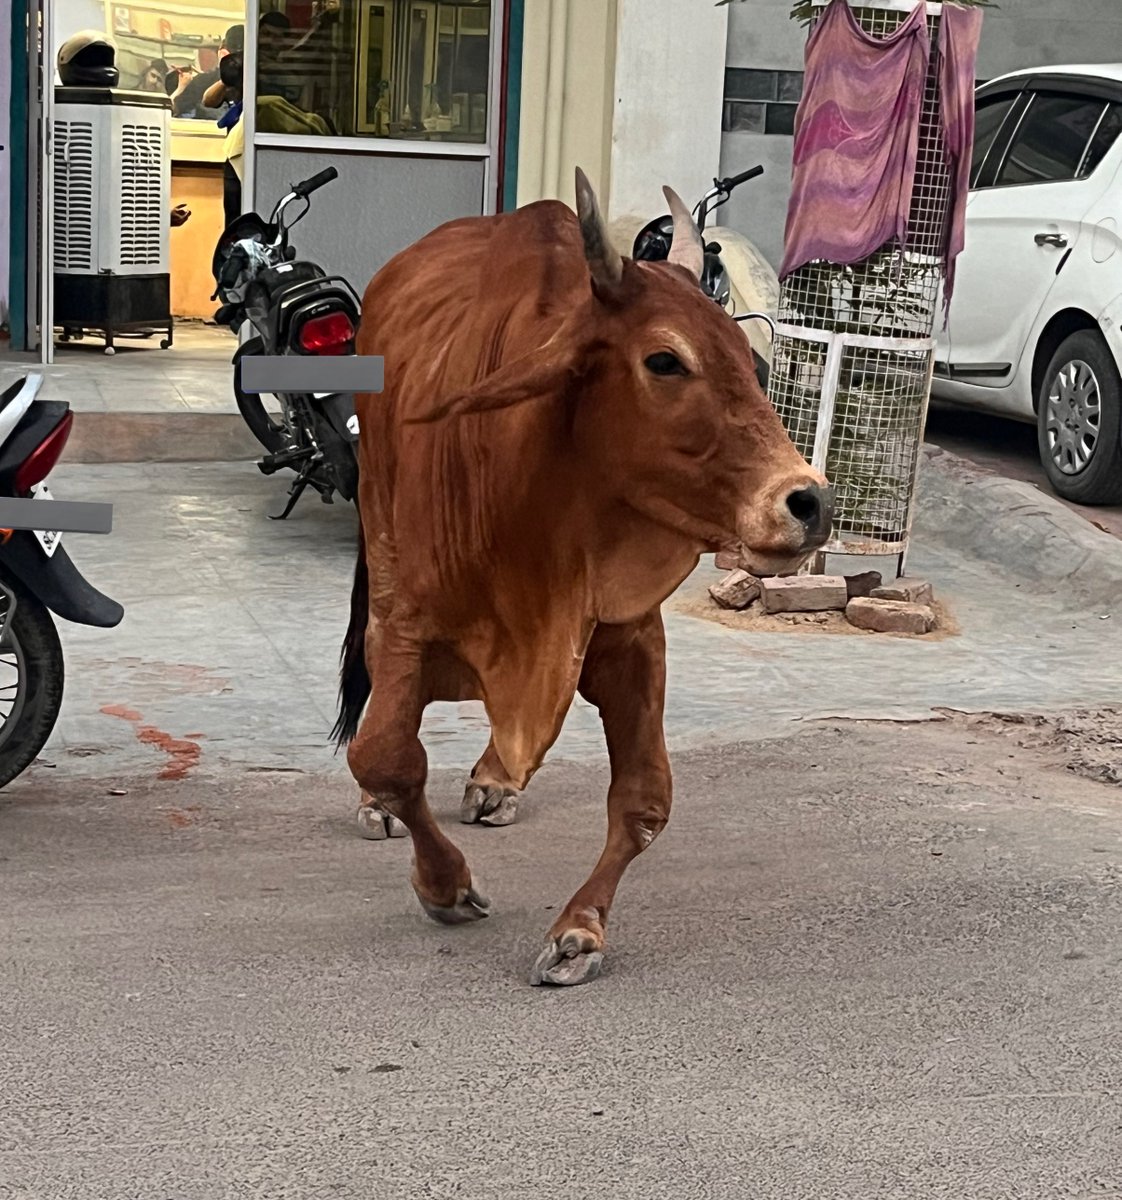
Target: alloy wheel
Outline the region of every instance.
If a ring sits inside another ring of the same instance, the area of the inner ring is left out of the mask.
[[[1093,368],[1083,360],[1072,360],[1061,367],[1056,373],[1046,397],[1045,430],[1047,449],[1059,471],[1068,476],[1077,475],[1087,468],[1095,452],[1101,428],[1101,389]]]

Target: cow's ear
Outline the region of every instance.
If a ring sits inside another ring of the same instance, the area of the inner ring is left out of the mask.
[[[610,301],[618,297],[623,273],[623,260],[618,251],[613,247],[594,192],[588,178],[578,166],[575,173],[576,184],[577,211],[594,293],[603,300]]]
[[[420,414],[406,418],[404,424],[424,424],[448,418],[503,409],[532,400],[552,398],[562,393],[577,376],[580,357],[571,347],[565,348],[568,338],[558,334],[544,347],[530,355],[519,358],[487,376],[468,389],[442,401]]]

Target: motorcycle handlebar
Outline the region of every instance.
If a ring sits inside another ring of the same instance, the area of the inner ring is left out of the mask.
[[[763,165],[757,165],[737,175],[716,181],[719,187],[726,192],[730,192],[742,183],[758,177],[764,173]]]
[[[331,166],[304,181],[293,186],[292,191],[294,195],[305,199],[312,193],[338,177],[338,172],[336,168]]]

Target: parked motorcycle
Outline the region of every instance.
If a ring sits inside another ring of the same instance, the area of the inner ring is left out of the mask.
[[[247,393],[242,386],[241,362],[248,356],[314,355],[327,356],[353,355],[361,300],[342,276],[329,276],[318,264],[298,257],[288,238],[291,227],[309,211],[311,194],[339,176],[333,166],[296,185],[276,203],[268,222],[256,213],[244,214],[227,227],[216,246],[212,268],[217,287],[213,297],[224,302],[215,319],[240,333],[247,321],[256,335],[243,342],[233,357],[235,398],[243,419],[267,453],[257,465],[266,476],[287,468],[296,472],[284,510],[275,519],[285,520],[309,485],[329,504],[335,492],[352,502],[357,490],[357,423],[351,393],[276,393],[280,414],[269,414],[260,395]],[[304,205],[290,217],[287,210],[298,200]]]
[[[774,331],[774,322],[769,314],[758,311],[736,313],[732,298],[732,283],[722,256],[722,247],[717,241],[705,242],[704,261],[701,284],[705,293],[738,321],[762,320]],[[668,259],[673,235],[673,217],[667,214],[651,221],[640,230],[634,241],[632,256],[635,260],[662,261]],[[757,165],[737,175],[723,179],[714,179],[714,185],[693,208],[693,215],[703,238],[708,218],[729,199],[735,188],[763,174],[764,166]],[[756,358],[757,378],[766,392],[770,368],[758,352]]]
[[[62,547],[59,532],[0,529],[0,788],[6,785],[33,762],[52,732],[59,714],[64,686],[64,658],[52,614],[69,621],[104,628],[116,627],[124,616],[121,605],[91,587]],[[58,461],[71,431],[74,416],[66,402],[36,400],[43,377],[31,374],[0,393],[0,495],[13,498],[52,499],[45,480]]]

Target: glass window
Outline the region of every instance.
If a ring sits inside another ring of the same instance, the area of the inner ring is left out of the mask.
[[[997,179],[998,186],[1070,180],[1075,178],[1091,137],[1106,106],[1104,101],[1091,98],[1050,93],[1035,94],[1014,137]]]
[[[769,70],[738,68],[728,68],[725,72],[725,99],[759,101],[776,100],[778,91],[778,72]]]
[[[491,55],[491,0],[282,0],[262,15],[258,41],[257,124],[258,131],[480,143],[486,142]]]
[[[767,104],[765,132],[774,135],[793,135],[797,106],[793,104],[777,104]]]
[[[780,71],[778,82],[778,100],[783,101],[799,101],[802,97],[804,81],[804,72],[788,72]]]
[[[57,0],[55,6],[55,35],[58,46],[81,29],[100,27],[112,36],[117,46],[116,62],[120,89],[142,91],[171,97],[173,145],[181,144],[181,135],[211,136],[221,142],[225,134],[216,124],[227,106],[218,94],[211,94],[212,105],[204,103],[208,91],[219,78],[218,63],[227,52],[241,52],[244,44],[245,0],[207,0],[203,3],[184,4],[178,0],[150,0],[143,4],[121,4],[106,0]]]
[[[1111,103],[1103,116],[1092,138],[1085,157],[1079,171],[1079,178],[1088,178],[1113,146],[1122,128],[1122,104]]]
[[[765,132],[765,110],[767,106],[761,103],[753,103],[726,101],[724,105],[724,118],[722,127],[724,132],[740,132],[761,133]]]
[[[1016,95],[1004,95],[986,98],[978,102],[975,113],[975,133],[970,180],[970,188],[984,186],[979,177],[987,155],[1006,117],[1016,99]]]

